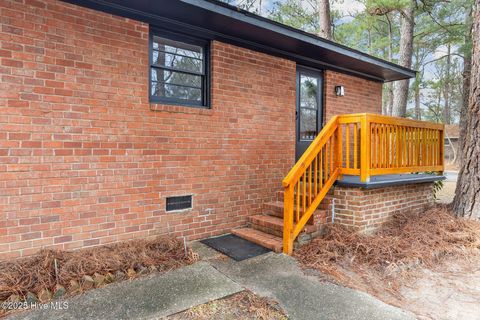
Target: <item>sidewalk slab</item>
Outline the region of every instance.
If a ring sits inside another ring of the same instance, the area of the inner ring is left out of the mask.
[[[198,263],[163,274],[152,275],[130,281],[115,283],[102,288],[89,291],[84,294],[65,300],[68,304],[68,310],[32,310],[13,315],[7,319],[99,319],[105,320],[136,319],[156,319],[182,311],[197,305],[228,296],[243,290],[243,288],[222,274],[206,262],[198,262]]]
[[[340,286],[331,283],[319,281],[317,277],[305,275],[294,258],[281,254],[270,253],[259,257],[239,262],[233,262],[228,260],[211,262],[220,271],[253,292],[263,296],[270,297],[278,301],[290,319],[310,320],[314,319],[321,320],[392,320],[415,319],[413,314],[387,304],[363,292]]]

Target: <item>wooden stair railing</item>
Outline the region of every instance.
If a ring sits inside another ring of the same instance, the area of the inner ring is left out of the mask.
[[[339,175],[338,156],[339,151],[338,146],[341,144],[335,144],[335,139],[338,139],[338,116],[334,116],[324,127],[316,138],[310,145],[291,170],[282,182],[284,189],[284,221],[283,244],[283,252],[287,254],[291,254],[293,250],[293,242],[302,230]]]
[[[283,180],[284,194],[283,252],[290,255],[293,250],[293,243],[339,176],[343,174],[360,176],[360,180],[364,182],[369,181],[371,175],[394,174],[399,173],[429,171],[444,171],[443,157],[444,151],[444,125],[440,124],[371,114],[351,114],[335,116],[329,121]]]

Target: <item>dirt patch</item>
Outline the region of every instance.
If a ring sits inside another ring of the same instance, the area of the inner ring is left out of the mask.
[[[443,181],[443,187],[439,190],[436,193],[436,200],[438,203],[447,204],[451,203],[453,200],[455,195],[456,183],[455,181]]]
[[[480,320],[480,314],[479,310],[480,300],[480,259],[474,259],[459,261],[448,261],[434,270],[426,269],[421,270],[414,281],[410,284],[406,285],[401,288],[401,292],[403,299],[398,302],[403,308],[411,311],[418,315],[420,319],[445,320],[461,319],[464,320]]]
[[[270,299],[260,297],[248,291],[245,291],[223,299],[217,300],[201,305],[195,307],[181,313],[170,316],[168,319],[173,320],[184,320],[193,319],[197,320],[224,319],[256,319],[273,320],[288,319],[278,304],[278,303]]]
[[[445,166],[445,170],[452,171],[459,171],[460,169],[459,164],[457,163],[446,163]]]
[[[405,214],[397,215],[379,231],[371,235],[365,235],[354,233],[338,225],[328,226],[325,236],[318,238],[296,251],[295,255],[304,268],[311,268],[321,271],[330,280],[340,284],[365,291],[391,304],[428,316],[427,312],[410,307],[412,297],[417,301],[421,296],[422,282],[417,282],[429,272],[443,274],[438,266],[446,266],[452,261],[461,261],[464,268],[472,265],[472,259],[477,259],[480,252],[480,222],[455,219],[445,207],[437,207],[421,214]],[[412,293],[418,291],[418,296]],[[477,288],[477,297],[480,288]],[[407,290],[409,285],[411,290]]]
[[[61,290],[70,294],[74,294],[115,281],[131,278],[154,271],[168,271],[192,263],[195,259],[195,254],[180,241],[169,237],[160,237],[152,240],[136,240],[69,252],[63,251],[45,250],[34,256],[11,262],[0,262],[0,302],[8,299],[9,302],[17,302],[26,300],[46,302],[56,295]]]

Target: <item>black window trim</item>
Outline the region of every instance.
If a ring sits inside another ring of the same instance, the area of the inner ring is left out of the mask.
[[[210,66],[210,40],[180,33],[154,27],[155,26],[150,26],[149,39],[149,54],[148,77],[148,88],[149,102],[153,103],[174,105],[207,109],[210,109],[210,81],[211,77]],[[156,36],[190,44],[200,46],[204,49],[204,76],[198,73],[185,70],[179,70],[177,71],[187,74],[202,76],[202,101],[198,102],[197,101],[175,98],[152,96],[152,68],[158,68],[171,71],[176,71],[176,68],[165,68],[153,63],[152,59],[153,55],[153,37]]]

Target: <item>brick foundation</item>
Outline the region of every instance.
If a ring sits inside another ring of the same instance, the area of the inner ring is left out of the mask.
[[[351,228],[356,231],[367,233],[373,232],[396,213],[407,212],[421,212],[434,203],[433,183],[422,183],[371,189],[366,189],[336,186],[334,189],[335,207],[335,222]]]

